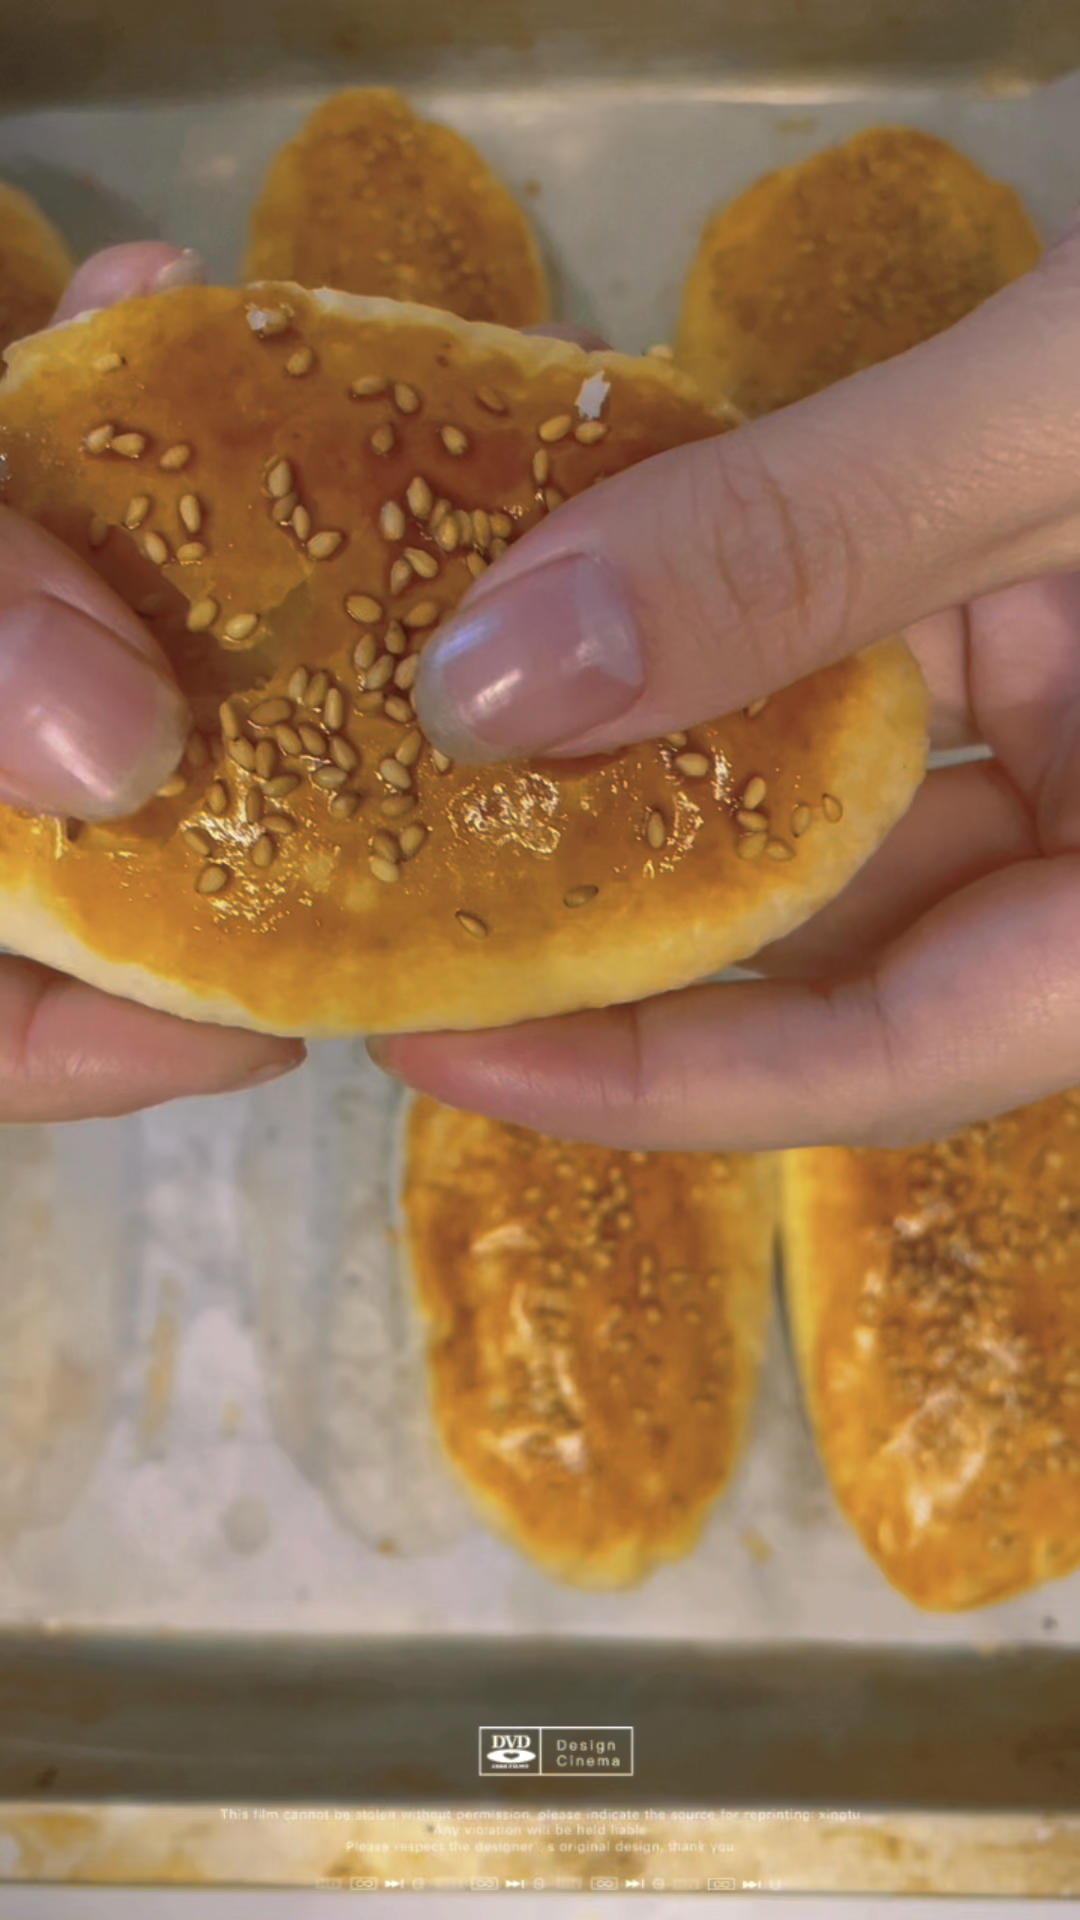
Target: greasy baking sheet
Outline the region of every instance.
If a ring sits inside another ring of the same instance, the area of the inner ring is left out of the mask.
[[[122,1122],[4,1133],[0,1161],[0,1793],[23,1807],[0,1819],[0,1874],[93,1872],[71,1837],[47,1845],[34,1808],[96,1800],[87,1849],[112,1803],[275,1800],[401,1808],[422,1801],[497,1803],[512,1790],[475,1778],[475,1726],[493,1719],[634,1721],[640,1762],[627,1804],[798,1804],[940,1816],[957,1807],[1029,1813],[1080,1807],[1080,1577],[966,1619],[921,1616],[890,1590],[834,1514],[800,1409],[778,1325],[745,1461],[696,1554],[627,1595],[586,1595],[553,1586],[474,1522],[440,1460],[426,1416],[418,1333],[395,1274],[390,1197],[394,1096],[356,1046],[322,1046],[301,1075],[245,1098],[189,1103]],[[759,6],[742,39],[733,11],[689,10],[685,44],[652,59],[644,8],[637,55],[632,7],[623,46],[516,9],[518,39],[475,52],[473,7],[441,57],[373,31],[371,73],[409,83],[425,108],[472,137],[530,207],[549,255],[560,311],[633,350],[671,336],[681,278],[707,210],[758,175],[875,121],[902,120],[945,135],[1018,188],[1045,233],[1062,224],[1080,196],[1080,82],[1025,93],[1041,62],[1080,63],[1080,23],[1048,4],[1022,37],[1008,6],[914,8],[904,46],[883,23],[892,69],[869,58],[863,8],[857,65],[842,68],[844,7],[820,5],[829,57],[782,62],[784,7]],[[36,105],[0,120],[0,173],[31,190],[80,248],[158,232],[202,248],[218,276],[234,273],[248,208],[268,158],[327,87],[370,74],[333,47],[324,9],[314,6],[311,47],[296,24],[244,66],[237,31],[204,52],[205,91],[184,93],[166,59],[139,91],[130,54],[44,72],[30,8],[12,11],[15,65]],[[262,1827],[248,1846],[189,1851],[179,1877],[274,1878],[273,1828]],[[792,1866],[785,1885],[899,1884],[847,1867],[836,1844],[813,1865]],[[1062,1846],[1062,1826],[1049,1817],[1026,1833],[1030,1862]],[[1036,1888],[1011,1855],[998,1890]],[[155,20],[131,13],[148,68]],[[521,1804],[567,1793],[518,1780]],[[114,1847],[104,1876],[131,1873]]]

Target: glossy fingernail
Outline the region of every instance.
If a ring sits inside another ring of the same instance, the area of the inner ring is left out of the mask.
[[[201,255],[194,249],[184,249],[178,256],[161,267],[154,277],[152,291],[159,293],[182,287],[205,284],[207,276],[205,263]]]
[[[0,798],[31,811],[69,815],[86,820],[124,817],[145,803],[176,768],[186,741],[190,717],[180,692],[116,633],[69,603],[40,593],[6,606],[0,616]]]
[[[283,1059],[279,1059],[266,1063],[254,1070],[237,1085],[236,1091],[250,1089],[271,1083],[295,1071],[307,1058],[307,1048],[302,1046],[297,1051]]]
[[[422,656],[414,699],[425,733],[454,760],[473,763],[563,749],[596,726],[616,719],[630,708],[644,687],[644,656],[634,610],[615,573],[605,562],[583,554],[560,557],[482,593],[439,631]]]

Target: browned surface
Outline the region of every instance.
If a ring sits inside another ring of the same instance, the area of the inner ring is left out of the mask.
[[[0,449],[7,462],[6,500],[50,526],[140,610],[144,607],[191,700],[207,763],[186,763],[183,790],[122,823],[85,828],[70,842],[54,824],[0,810],[1,931],[12,945],[152,1004],[284,1031],[326,1032],[495,1023],[664,990],[754,950],[835,893],[906,805],[923,771],[924,693],[916,667],[898,644],[843,662],[769,701],[763,712],[697,727],[682,747],[659,741],[595,760],[441,772],[414,724],[406,688],[372,684],[354,649],[368,646],[380,677],[418,649],[499,546],[489,515],[513,538],[566,496],[650,453],[730,425],[730,413],[706,410],[672,369],[379,303],[319,302],[293,288],[259,295],[198,288],[120,306],[20,349],[0,393]],[[268,694],[284,698],[297,664],[329,670],[345,705],[341,735],[358,760],[343,776],[349,819],[335,813],[326,709],[293,706],[290,737],[251,717]],[[268,476],[282,459],[314,533],[341,532],[338,550],[323,562],[272,517]],[[461,517],[462,539],[450,555],[407,501],[417,475]],[[600,441],[575,439],[581,383],[601,371],[609,383]],[[371,870],[382,840],[418,822],[428,835],[388,884]],[[748,780],[768,783],[756,860],[740,857],[738,813]],[[204,557],[180,564],[180,500],[196,497]],[[404,778],[406,815],[384,769],[409,735],[420,756]],[[102,426],[146,438],[117,451],[87,452],[86,436]],[[392,584],[404,551],[419,551],[436,573]],[[220,702],[229,694],[246,745],[225,750]],[[275,771],[264,778],[235,761],[269,740]],[[185,630],[190,606],[210,596],[216,616],[206,633]],[[288,308],[288,329],[260,339],[250,321]],[[353,621],[345,601],[360,592],[378,601],[378,618]],[[406,518],[404,535],[387,540],[378,527],[387,502]],[[395,384],[365,399],[349,398],[350,383],[378,375]],[[241,612],[259,616],[243,644],[229,644],[227,626]],[[221,893],[195,891],[207,865],[226,871]],[[548,446],[537,429],[562,415],[572,430]],[[448,425],[464,432],[467,452],[449,454],[441,436]],[[176,444],[192,448],[181,472],[160,466]],[[122,526],[136,500],[150,502],[135,533]],[[682,751],[700,756],[704,779],[682,772]],[[651,813],[665,824],[661,849],[647,837]],[[551,457],[544,486],[532,474],[538,452]],[[211,808],[217,777],[226,785],[226,813]],[[284,799],[266,790],[280,777],[298,780]],[[274,862],[260,868],[255,851],[268,836]],[[842,818],[829,819],[823,796],[840,796]],[[289,375],[297,353],[313,355],[308,372]],[[206,836],[207,855],[183,837],[189,827]],[[795,807],[807,808],[808,831],[795,835]],[[407,625],[424,608],[433,625]]]
[[[890,1581],[918,1605],[945,1610],[988,1605],[1080,1565],[1080,1096],[1074,1092],[968,1130],[937,1146],[914,1152],[807,1150],[783,1156],[785,1270],[803,1379],[821,1450],[839,1504]]]
[[[64,241],[28,196],[0,182],[0,349],[48,324],[75,263]]]
[[[677,356],[709,392],[723,392],[749,414],[762,413],[804,397],[859,370],[894,356],[949,326],[1034,264],[1041,247],[1018,197],[944,142],[910,128],[873,128],[838,146],[762,178],[707,223],[685,286]]]
[[[623,1153],[564,1144],[420,1099],[410,1109],[405,1204],[409,1246],[421,1308],[429,1323],[432,1400],[443,1444],[482,1510],[548,1573],[583,1586],[625,1586],[690,1549],[735,1463],[756,1376],[768,1306],[774,1213],[772,1161],[764,1156]]]
[[[524,327],[548,318],[547,287],[530,224],[503,184],[469,143],[448,127],[420,119],[399,94],[387,89],[353,89],[326,100],[275,158],[253,216],[246,268],[249,279],[274,278],[439,306],[466,318]]]

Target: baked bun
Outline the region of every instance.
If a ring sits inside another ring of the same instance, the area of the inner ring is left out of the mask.
[[[888,359],[951,325],[1038,261],[1040,243],[1015,192],[986,175],[952,146],[912,128],[870,128],[847,143],[765,176],[707,222],[685,285],[676,356],[708,392],[724,393],[747,414],[756,415],[805,397],[858,370]]]
[[[773,1163],[767,1156],[650,1154],[571,1146],[417,1098],[408,1111],[404,1209],[406,1248],[419,1305],[428,1323],[432,1408],[444,1448],[481,1513],[553,1578],[591,1588],[627,1586],[692,1548],[737,1459],[756,1382],[768,1313],[775,1214]]]
[[[27,194],[0,182],[0,349],[48,324],[74,268],[74,260],[64,240]]]
[[[544,272],[528,218],[470,143],[446,126],[420,119],[397,92],[374,88],[346,90],[325,101],[274,159],[252,218],[245,273],[250,280],[274,279],[426,304],[472,319],[524,328],[548,318],[549,302]]]
[[[723,430],[734,419],[669,367],[467,323],[424,309],[272,285],[255,291],[187,289],[114,307],[18,346],[0,390],[4,500],[56,532],[150,621],[192,704],[195,728],[181,772],[134,818],[75,830],[0,808],[0,942],[113,992],[195,1018],[308,1036],[485,1026],[640,998],[697,980],[777,939],[837,893],[906,808],[924,772],[925,696],[920,674],[902,643],[886,643],[826,670],[755,709],[661,742],[587,760],[459,770],[428,748],[410,704],[417,649],[501,548],[571,494],[649,454]]]
[[[922,1151],[801,1150],[783,1155],[782,1240],[788,1314],[808,1408],[836,1498],[866,1548],[894,1586],[919,1607],[943,1611],[982,1607],[1066,1574],[1080,1562],[1080,1095],[1071,1093],[964,1131]]]

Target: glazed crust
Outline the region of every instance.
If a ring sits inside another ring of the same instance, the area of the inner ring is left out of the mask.
[[[845,885],[907,807],[925,770],[925,689],[906,647],[888,641],[771,698],[762,711],[696,727],[681,745],[663,741],[584,761],[442,771],[410,712],[407,663],[497,550],[571,494],[645,456],[735,424],[730,409],[705,407],[686,378],[657,360],[630,360],[396,304],[273,286],[252,291],[189,289],[123,304],[13,348],[0,396],[6,501],[57,533],[150,622],[192,703],[196,734],[177,785],[128,820],[76,830],[0,808],[0,941],[115,993],[194,1018],[307,1035],[484,1026],[631,1000],[683,985],[747,956],[807,918]],[[294,688],[298,669],[333,680],[341,712]],[[738,817],[753,781],[767,785],[750,851]],[[452,552],[435,524],[440,498],[462,532]],[[286,487],[292,522],[278,524],[276,488]],[[315,558],[320,533],[335,550]]]
[[[1070,1092],[918,1151],[799,1150],[782,1155],[782,1237],[785,1296],[805,1399],[838,1504],[887,1578],[916,1606],[945,1612],[985,1606],[1069,1573],[1080,1561],[1080,1095]]]
[[[323,103],[274,159],[252,218],[246,270],[249,280],[277,279],[430,305],[470,319],[523,327],[541,324],[550,313],[546,279],[530,223],[504,185],[468,141],[446,126],[420,119],[397,92],[374,88],[346,90]]]
[[[764,177],[708,220],[685,284],[676,356],[708,392],[723,393],[750,416],[786,405],[905,350],[946,328],[1037,262],[1040,243],[1017,195],[947,144],[912,128],[872,128],[846,143]]]
[[[74,258],[61,236],[27,194],[0,182],[0,349],[48,324],[74,266]]]
[[[427,1323],[433,1412],[446,1453],[482,1514],[553,1578],[584,1587],[624,1587],[689,1551],[736,1464],[755,1388],[768,1314],[775,1207],[773,1162],[766,1156],[625,1153],[572,1146],[417,1099],[408,1112],[404,1193],[405,1251],[417,1300]]]

